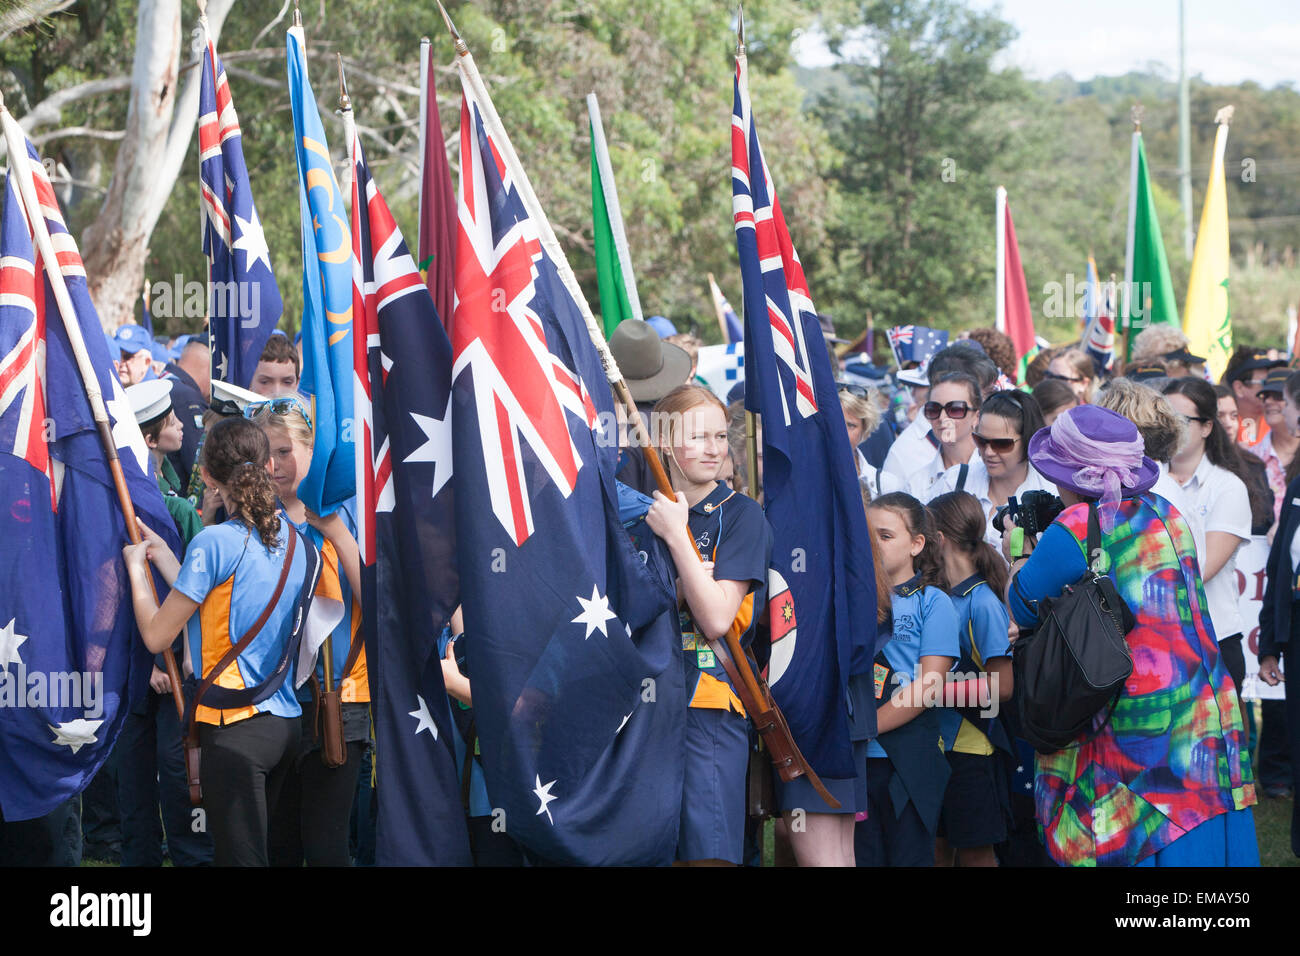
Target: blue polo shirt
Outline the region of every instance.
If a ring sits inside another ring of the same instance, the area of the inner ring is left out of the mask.
[[[988,661],[994,658],[1012,656],[1008,635],[1009,615],[1006,608],[983,578],[977,573],[954,587],[950,595],[957,618],[961,662],[957,668],[964,671],[967,664],[977,670],[985,670]],[[946,750],[985,755],[993,753],[993,745],[983,732],[954,709],[946,708],[941,713],[941,728]]]
[[[283,566],[290,527],[282,519],[274,551],[267,549],[259,537],[241,522],[233,519],[204,529],[191,540],[173,588],[201,605],[187,623],[187,657],[197,678],[206,676],[263,612],[275,589]],[[250,688],[264,681],[275,669],[292,631],[294,610],[306,573],[306,549],[300,540],[296,546],[293,563],[277,603],[256,638],[222,674],[215,685],[235,689]],[[293,663],[288,676],[268,699],[252,706],[220,710],[200,705],[196,717],[198,723],[227,724],[265,712],[284,717],[297,717],[302,712],[293,690]]]
[[[880,687],[878,699],[892,695],[916,678],[921,656],[960,657],[957,615],[951,599],[939,587],[921,587],[919,574],[907,582],[894,588],[891,599],[893,626],[892,634],[882,651],[891,668],[899,675],[899,684]],[[872,738],[868,746],[867,757],[887,757],[886,753],[877,740]]]
[[[713,579],[749,582],[750,588],[736,617],[745,625],[741,637],[741,646],[748,647],[751,643],[766,600],[768,571],[773,541],[772,531],[760,504],[719,482],[713,491],[689,509],[688,526],[702,559],[714,562]],[[683,608],[680,617],[686,684],[690,706],[711,709],[731,709],[744,712],[726,674],[696,627],[688,608]]]

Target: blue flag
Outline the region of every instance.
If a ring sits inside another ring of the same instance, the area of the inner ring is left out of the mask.
[[[99,320],[87,292],[84,268],[37,153],[29,141],[27,157],[11,157],[0,230],[0,810],[7,822],[40,817],[83,789],[108,756],[132,702],[147,689],[152,658],[138,637],[122,550],[127,541],[124,519],[64,322],[77,322],[107,408],[126,484],[138,516],[179,552],[179,540],[156,483],[146,475],[146,447],[113,368]],[[30,178],[76,315],[61,317],[17,192],[17,177]]]
[[[733,125],[733,210],[744,292],[746,408],[761,415],[764,456],[763,481],[765,512],[775,534],[768,608],[773,640],[769,668],[770,687],[804,756],[834,794],[836,780],[845,782],[838,792],[852,794],[850,782],[855,776],[846,703],[848,678],[871,670],[875,648],[877,606],[871,545],[855,465],[820,324],[762,154],[750,107],[745,56],[737,56]],[[875,714],[858,714],[853,726],[858,736],[874,735]]]
[[[438,631],[458,603],[450,431],[451,347],[429,292],[368,169],[358,137],[350,145],[353,168],[353,234],[361,280],[354,305],[358,431],[358,537],[361,551],[363,623],[375,729],[378,814],[376,863],[380,865],[469,865],[470,852],[453,745],[454,730],[437,650]]]
[[[543,224],[526,205],[524,175],[467,56],[462,55],[461,179],[453,347],[453,441],[459,566],[470,678],[489,798],[505,812],[506,832],[534,854],[559,864],[669,864],[674,857],[682,792],[685,695],[674,595],[653,539],[637,550],[619,520],[615,480],[617,441],[610,392],[579,305],[560,277],[560,262],[542,244]]]
[[[327,143],[307,73],[303,28],[293,26],[288,32],[288,73],[299,181],[303,259],[304,309],[302,319],[303,362],[300,389],[313,399],[314,443],[310,469],[299,486],[298,496],[310,510],[324,516],[355,495],[355,445],[353,433],[353,255],[347,208],[335,178]]]
[[[203,250],[209,262],[209,318],[212,378],[249,388],[264,345],[280,320],[284,307],[271,265],[270,254],[251,192],[242,149],[242,136],[223,64],[209,36],[202,65],[199,100],[200,184],[204,218]]]

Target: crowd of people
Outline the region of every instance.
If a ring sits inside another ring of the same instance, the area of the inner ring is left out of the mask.
[[[870,681],[849,687],[853,702],[876,709],[876,733],[853,745],[857,777],[836,814],[800,779],[778,787],[777,858],[805,865],[914,866],[1077,865],[1257,865],[1252,808],[1257,795],[1290,796],[1300,704],[1266,701],[1261,724],[1239,695],[1246,669],[1235,554],[1254,535],[1272,540],[1258,649],[1260,680],[1275,686],[1293,629],[1300,550],[1300,375],[1273,351],[1239,348],[1217,386],[1176,328],[1154,327],[1135,337],[1132,361],[1107,370],[1079,346],[1038,352],[1018,388],[1016,355],[1007,335],[985,328],[870,380],[843,375],[838,394],[873,544],[882,637]],[[210,349],[203,335],[156,343],[138,326],[125,326],[108,340],[185,553],[178,559],[152,527],[125,553],[139,633],[151,654],[170,648],[182,663],[188,709],[179,719],[160,655],[146,696],[127,718],[112,757],[85,792],[43,820],[0,825],[6,855],[18,862],[75,862],[84,853],[131,865],[346,865],[373,860],[370,694],[360,620],[355,508],[317,516],[297,496],[314,446],[311,404],[297,391],[301,356],[288,336],[272,335],[247,390],[209,378]],[[754,865],[761,855],[752,792],[756,736],[736,690],[709,643],[733,631],[746,647],[763,640],[773,534],[764,516],[739,388],[719,396],[695,373],[699,340],[662,321],[620,323],[609,342],[642,413],[672,424],[651,432],[677,498],[659,492],[640,449],[622,447],[618,474],[627,514],[661,537],[676,572],[687,696],[686,762],[677,856],[680,863]],[[1019,725],[1014,651],[1049,606],[1092,568],[1108,576],[1135,621],[1126,638],[1134,668],[1117,696],[1067,748],[1036,754]],[[438,643],[476,863],[519,866],[530,854],[494,826],[474,733],[472,682],[464,673],[466,627],[456,613]],[[181,740],[188,730],[201,745],[205,826],[193,826]],[[149,567],[172,588],[160,607],[149,589]],[[1087,553],[1091,520],[1100,521],[1099,555]],[[974,696],[956,699],[958,676]]]

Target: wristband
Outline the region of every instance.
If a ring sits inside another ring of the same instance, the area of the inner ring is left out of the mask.
[[[1012,561],[1022,560],[1028,556],[1023,552],[1025,532],[1023,528],[1017,526],[1013,528],[1010,534],[1010,544],[1009,548]]]

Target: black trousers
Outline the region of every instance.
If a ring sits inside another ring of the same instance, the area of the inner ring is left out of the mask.
[[[1261,701],[1261,723],[1258,733],[1258,782],[1262,787],[1279,786],[1290,786],[1292,782],[1292,765],[1287,718],[1286,701],[1279,699],[1266,699]]]
[[[81,824],[84,843],[84,854],[86,858],[104,860],[113,863],[120,863],[122,844],[121,819],[117,800],[119,755],[116,744],[113,750],[82,793],[81,798]]]
[[[325,767],[318,748],[300,755],[286,776],[279,802],[271,819],[270,844],[270,862],[274,866],[350,866],[349,834],[352,809],[366,742],[346,742],[346,762],[338,768]]]
[[[126,716],[115,750],[118,760],[118,802],[122,819],[122,866],[159,867],[163,863],[162,842],[164,825],[169,854],[175,867],[210,865],[213,855],[211,838],[204,828],[197,826],[189,798],[179,720],[171,694],[157,694],[151,690],[146,695],[139,712],[134,711]]]
[[[83,857],[82,846],[81,795],[73,795],[45,816],[30,820],[7,822],[0,815],[0,866],[45,867],[80,867]]]
[[[224,726],[198,724],[201,752],[200,772],[208,830],[213,844],[213,863],[218,866],[269,866],[267,843],[268,823],[297,750],[300,733],[299,717],[285,718],[267,714],[259,715]]]
[[[894,772],[892,763],[886,758],[868,757],[867,761],[868,819],[855,824],[855,854],[857,867],[932,867],[934,863],[934,835],[930,833],[913,803],[909,801],[901,813],[896,813],[889,785]]]

